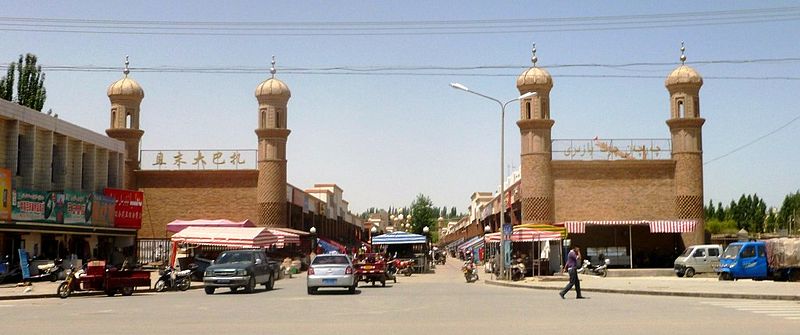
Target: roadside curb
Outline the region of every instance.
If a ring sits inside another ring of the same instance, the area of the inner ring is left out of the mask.
[[[661,296],[687,297],[706,298],[742,299],[763,300],[773,300],[796,301],[800,301],[800,296],[792,295],[751,294],[731,293],[692,292],[668,291],[629,290],[592,288],[582,288],[581,291],[588,292],[593,292],[619,294],[646,295]],[[485,280],[485,284],[505,287],[546,290],[561,290],[557,287],[524,284],[509,282],[503,282],[492,280]]]
[[[41,299],[48,298],[59,298],[58,294],[53,293],[51,294],[25,294],[4,296],[0,296],[0,301],[15,300]],[[105,293],[101,291],[92,291],[90,292],[73,292],[69,297],[96,296],[105,295]],[[135,290],[133,294],[140,293],[157,293],[152,287],[147,289]],[[202,289],[203,285],[193,285],[187,290]]]

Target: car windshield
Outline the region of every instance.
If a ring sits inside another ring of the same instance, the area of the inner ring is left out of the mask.
[[[218,264],[222,264],[242,262],[253,262],[253,255],[249,253],[224,253],[218,257],[215,263]]]
[[[347,256],[318,256],[312,261],[312,265],[345,265],[349,264]]]
[[[741,247],[741,245],[729,245],[725,250],[722,257],[724,259],[735,259],[737,256]]]
[[[691,248],[686,248],[684,252],[679,256],[681,257],[686,257],[690,255],[692,250],[694,249],[690,247]]]

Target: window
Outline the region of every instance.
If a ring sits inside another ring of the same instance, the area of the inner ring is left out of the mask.
[[[22,153],[23,137],[22,135],[18,135],[17,155],[16,174],[18,176],[22,176],[22,170],[21,172],[22,162]]]
[[[131,128],[131,114],[127,112],[125,122],[125,127],[127,128]]]
[[[709,256],[716,257],[718,257],[720,254],[719,249],[715,248],[710,248],[709,251]]]
[[[705,257],[706,255],[706,250],[702,248],[698,249],[697,249],[694,254],[693,257]]]
[[[341,256],[337,255],[337,256],[316,256],[312,262],[312,265],[332,265],[336,264],[345,265],[349,265],[349,260],[348,262],[347,256]]]
[[[744,248],[741,253],[741,257],[744,258],[750,258],[755,257],[756,253],[755,252],[755,246],[754,246],[751,245]]]
[[[56,169],[56,161],[58,160],[58,156],[57,154],[58,152],[57,147],[55,144],[52,146],[51,159],[51,183],[55,183]]]
[[[81,180],[80,189],[84,189],[86,184],[87,184],[87,177],[85,172],[86,170],[85,168],[87,164],[87,159],[85,151],[83,154],[82,152],[81,165]]]
[[[763,247],[759,247],[758,250],[758,256],[761,257],[766,257],[765,252],[765,248]]]
[[[275,114],[275,122],[274,126],[275,128],[279,128],[281,127],[280,118],[280,113],[276,111]]]
[[[531,119],[531,105],[530,101],[527,101],[526,104],[526,119]]]
[[[680,118],[684,118],[685,116],[685,108],[684,104],[682,100],[679,100],[678,103],[678,114]]]
[[[116,108],[113,108],[111,111],[111,128],[116,128],[116,112],[117,112]]]

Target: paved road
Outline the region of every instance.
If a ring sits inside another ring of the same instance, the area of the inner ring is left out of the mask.
[[[322,329],[334,334],[355,333],[400,334],[470,334],[499,332],[505,334],[559,333],[598,334],[657,334],[698,333],[755,334],[769,329],[771,334],[797,334],[800,326],[800,303],[780,301],[751,301],[605,294],[591,294],[588,300],[562,299],[554,291],[518,289],[490,286],[483,283],[465,284],[456,263],[437,268],[438,273],[399,278],[399,282],[382,287],[362,286],[355,296],[333,291],[312,296],[306,295],[304,276],[278,281],[274,291],[259,290],[253,294],[221,292],[207,297],[202,290],[179,292],[138,294],[131,297],[73,297],[65,300],[51,299],[0,301],[0,334],[55,334],[65,327],[75,334],[159,334],[178,331],[191,334],[212,333],[237,334],[267,333],[274,334],[304,333]]]

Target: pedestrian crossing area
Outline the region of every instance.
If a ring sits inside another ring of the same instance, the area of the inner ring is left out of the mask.
[[[800,321],[800,301],[762,300],[727,300],[704,301],[700,304],[731,309],[740,311],[753,313],[759,315],[786,319],[791,320]]]

